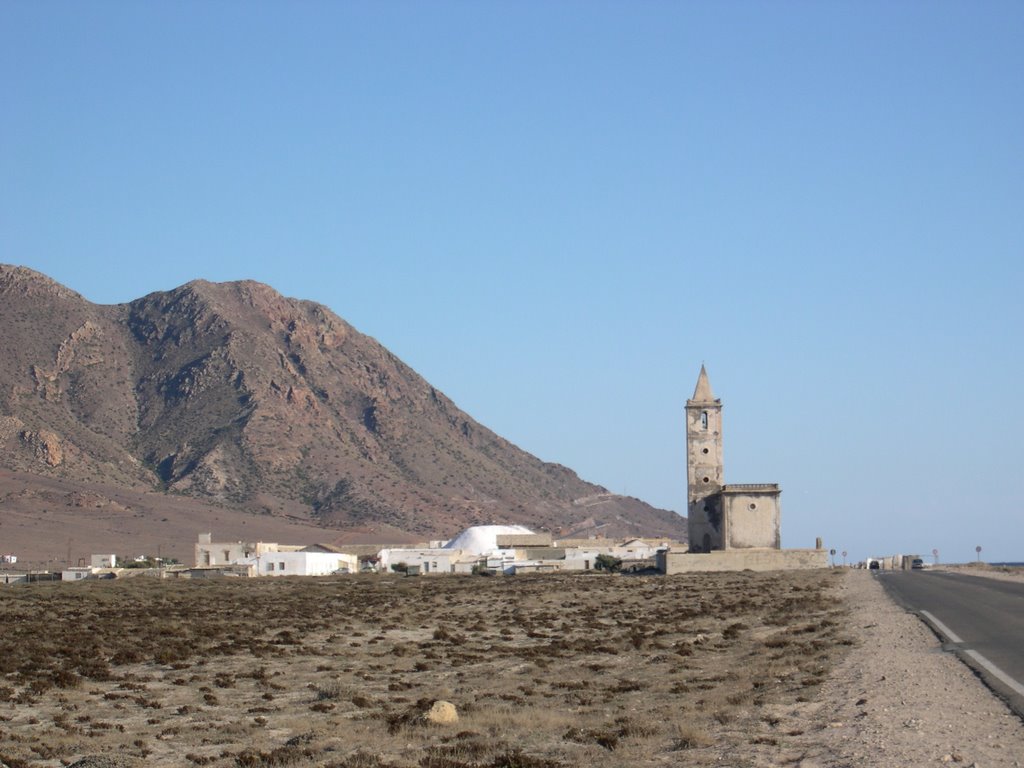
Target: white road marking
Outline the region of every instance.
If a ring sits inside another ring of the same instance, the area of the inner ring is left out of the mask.
[[[962,639],[940,621],[932,614],[926,611],[921,611],[921,614],[926,617],[953,643],[963,643]]]
[[[965,653],[973,658],[976,662],[987,670],[994,676],[1018,694],[1024,697],[1024,686],[1019,683],[989,661],[985,657],[973,650],[967,650]]]
[[[1024,696],[1024,686],[1019,683],[1008,675],[978,652],[973,650],[964,650],[965,655],[969,656],[1001,682],[1019,695]],[[953,643],[963,643],[962,639],[928,611],[920,611],[931,622]]]

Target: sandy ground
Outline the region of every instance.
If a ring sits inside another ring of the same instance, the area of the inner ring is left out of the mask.
[[[865,571],[850,571],[844,589],[850,612],[851,631],[859,643],[827,680],[815,702],[789,713],[796,723],[811,716],[817,725],[787,745],[778,762],[808,768],[815,766],[901,766],[943,764],[991,768],[997,766],[1021,766],[1024,761],[1024,723],[952,654],[942,652],[938,638],[914,615],[897,606],[887,597],[877,577]]]

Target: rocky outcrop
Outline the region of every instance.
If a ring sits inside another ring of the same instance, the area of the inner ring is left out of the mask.
[[[0,416],[0,445],[16,435],[20,435],[24,428],[24,423],[18,418],[10,416]]]
[[[63,341],[58,349],[52,366],[33,365],[31,369],[37,392],[47,400],[56,401],[60,399],[62,394],[60,383],[61,377],[73,370],[76,365],[80,367],[103,364],[103,357],[100,345],[102,331],[98,326],[90,321],[86,321]]]
[[[64,449],[60,436],[49,430],[44,429],[37,431],[23,430],[19,438],[33,451],[35,458],[50,467],[60,466],[64,461]]]

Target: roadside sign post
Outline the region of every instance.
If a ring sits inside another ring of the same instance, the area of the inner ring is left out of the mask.
[[[982,548],[979,544],[978,546],[976,546],[977,560],[980,564],[980,554],[982,550]]]
[[[937,566],[938,561],[939,551],[936,547],[932,551],[934,564],[936,564]]]
[[[847,564],[846,560],[847,556],[847,551],[843,550],[841,554],[842,554],[844,568]]]

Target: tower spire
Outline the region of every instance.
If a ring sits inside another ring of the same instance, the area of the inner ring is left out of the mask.
[[[699,402],[711,402],[715,400],[703,362],[701,368],[692,399],[692,401]]]

